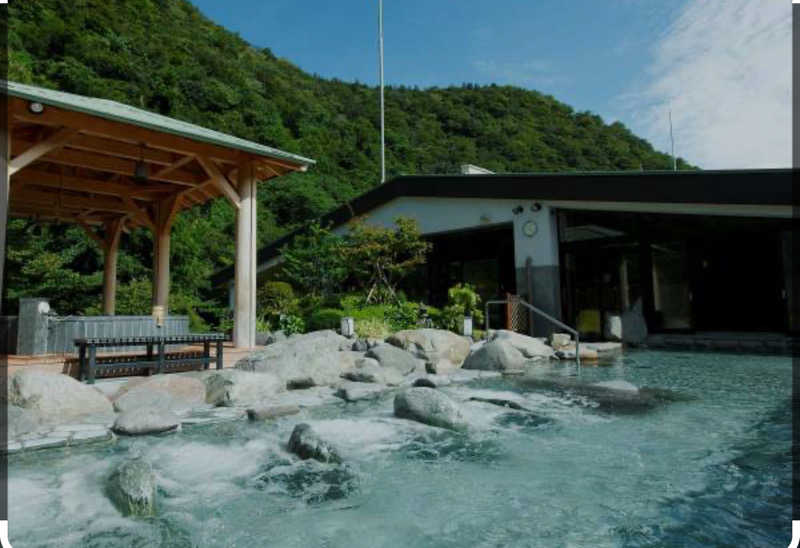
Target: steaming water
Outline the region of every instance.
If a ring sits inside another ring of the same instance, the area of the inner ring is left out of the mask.
[[[455,398],[485,397],[510,399],[532,412],[528,414],[474,401],[462,404],[472,428],[468,434],[457,434],[392,417],[392,397],[362,403],[329,405],[266,424],[239,422],[192,427],[165,437],[122,439],[113,446],[41,452],[9,459],[10,533],[14,547],[210,547],[424,547],[525,547],[787,546],[791,516],[791,362],[790,358],[690,353],[629,352],[607,367],[583,369],[583,381],[624,379],[635,384],[671,389],[698,399],[672,403],[644,414],[602,413],[590,399],[567,393],[526,389],[510,379],[483,380],[442,389]],[[141,454],[154,464],[160,485],[157,518],[143,519],[123,518],[104,494],[104,483],[114,466],[132,454]],[[294,423],[307,420],[321,436],[336,444],[348,466],[337,467],[297,461],[283,449]]]

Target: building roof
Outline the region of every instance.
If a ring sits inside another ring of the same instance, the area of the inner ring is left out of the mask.
[[[168,133],[219,146],[236,149],[255,155],[282,160],[286,160],[306,166],[314,165],[314,160],[209,129],[193,124],[110,100],[79,95],[8,81],[0,80],[0,89],[4,89],[9,96],[27,100],[124,123],[131,124],[156,131]]]
[[[659,203],[674,204],[771,205],[793,206],[793,178],[800,170],[786,169],[759,169],[752,170],[676,171],[585,172],[508,174],[430,175],[401,176],[375,188],[330,212],[320,219],[321,224],[336,227],[400,197],[507,199],[555,201]],[[278,256],[282,247],[290,242],[304,228],[300,228],[258,250],[258,265],[262,264]],[[232,279],[232,269],[220,270],[214,277],[215,283],[220,284]]]

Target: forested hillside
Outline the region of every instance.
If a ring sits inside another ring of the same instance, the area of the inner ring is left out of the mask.
[[[260,241],[266,242],[376,185],[379,178],[378,89],[309,75],[267,49],[254,48],[235,34],[213,23],[185,0],[26,0],[9,4],[9,79],[123,102],[314,158],[319,163],[307,173],[289,176],[260,185]],[[500,172],[584,170],[668,169],[672,161],[617,122],[608,126],[597,115],[574,110],[550,96],[515,87],[465,85],[447,88],[390,87],[386,91],[387,176],[416,173],[454,173],[462,163],[473,163]],[[20,295],[49,295],[59,313],[93,312],[99,306],[102,260],[93,242],[77,227],[38,226],[27,220],[15,220],[9,225],[6,306],[13,310]],[[233,211],[224,199],[181,214],[173,233],[173,310],[212,309],[208,275],[233,261]],[[120,263],[118,313],[146,313],[149,309],[150,233],[139,229],[124,238]]]

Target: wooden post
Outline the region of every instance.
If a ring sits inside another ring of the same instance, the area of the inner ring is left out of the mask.
[[[247,163],[240,166],[237,173],[238,181],[238,191],[240,199],[240,206],[237,211],[237,220],[235,274],[234,343],[237,348],[249,348],[255,345],[255,306],[256,248],[256,183],[252,164]]]
[[[178,196],[174,195],[156,204],[154,243],[154,280],[153,284],[154,296],[154,306],[164,306],[165,316],[168,312],[170,273],[170,244],[171,228],[178,205]]]
[[[120,238],[124,223],[124,219],[116,219],[106,223],[105,229],[104,252],[104,280],[103,303],[103,311],[104,315],[115,315],[116,284],[117,276],[117,260]]]

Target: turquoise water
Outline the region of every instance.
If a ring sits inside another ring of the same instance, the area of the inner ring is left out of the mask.
[[[602,412],[591,399],[568,392],[531,390],[513,378],[484,380],[441,389],[461,401],[472,428],[468,434],[451,433],[392,417],[392,396],[371,402],[329,405],[269,424],[239,422],[187,428],[179,434],[159,438],[121,439],[115,446],[77,450],[56,450],[12,458],[9,465],[10,531],[14,548],[37,546],[124,547],[142,546],[430,547],[561,547],[788,546],[791,515],[791,358],[726,354],[630,351],[605,367],[583,368],[583,382],[622,379],[639,385],[670,389],[695,399],[670,403],[645,413]],[[103,495],[104,482],[114,466],[132,454],[140,454],[152,462],[159,480],[158,518],[124,519]],[[282,449],[295,423],[305,421],[338,447],[348,465],[342,468],[298,462]],[[529,410],[527,414],[467,400],[473,396],[511,399]],[[568,374],[566,365],[549,374]]]

